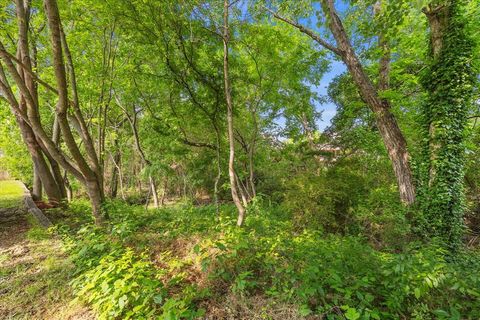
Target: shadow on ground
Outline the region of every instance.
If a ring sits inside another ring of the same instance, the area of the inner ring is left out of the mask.
[[[94,315],[85,307],[69,303],[73,298],[68,283],[73,275],[73,266],[64,253],[60,240],[38,225],[23,207],[23,190],[20,183],[13,181],[0,181],[0,319],[72,319],[85,320],[95,319]]]

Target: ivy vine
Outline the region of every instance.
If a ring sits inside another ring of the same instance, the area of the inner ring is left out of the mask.
[[[462,1],[453,1],[447,3],[447,24],[443,32],[441,52],[434,57],[431,43],[428,66],[421,78],[421,83],[427,94],[422,110],[422,129],[424,136],[422,152],[422,162],[420,168],[420,182],[418,193],[418,199],[423,214],[421,224],[421,231],[423,235],[432,238],[439,238],[452,249],[456,249],[461,241],[464,228],[463,217],[465,208],[464,203],[464,181],[465,129],[468,121],[467,114],[472,101],[476,74],[473,66],[474,42],[469,36],[466,30],[467,22],[462,10],[463,6]]]

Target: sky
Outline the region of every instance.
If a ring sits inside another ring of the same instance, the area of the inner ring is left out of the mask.
[[[330,71],[326,73],[323,77],[319,86],[314,87],[315,91],[321,96],[326,96],[329,83],[338,75],[346,71],[346,67],[342,62],[338,61],[332,61]],[[317,122],[317,126],[320,131],[324,131],[330,124],[332,119],[336,113],[336,106],[331,102],[329,101],[325,103],[317,103],[315,106],[317,111],[322,112],[321,118]]]

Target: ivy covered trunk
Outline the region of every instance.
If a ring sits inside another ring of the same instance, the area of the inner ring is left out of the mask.
[[[424,215],[424,229],[422,233],[432,237],[438,237],[453,249],[460,243],[462,237],[464,208],[463,203],[464,194],[463,185],[464,176],[465,132],[468,108],[472,102],[475,75],[472,64],[473,50],[473,43],[467,33],[462,15],[462,1],[447,1],[427,7],[424,11],[428,18],[430,30],[430,43],[429,66],[422,79],[422,84],[428,94],[423,107],[423,129],[426,138],[424,142],[421,172],[420,202]]]

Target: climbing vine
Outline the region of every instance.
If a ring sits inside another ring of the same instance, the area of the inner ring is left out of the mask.
[[[438,14],[437,23],[442,24],[440,42],[437,34],[432,34],[436,31],[430,16],[430,27],[432,33],[428,66],[420,81],[427,94],[423,107],[421,120],[424,135],[423,148],[423,159],[420,171],[421,179],[419,190],[419,201],[423,214],[423,218],[421,230],[424,235],[430,238],[437,237],[444,241],[453,250],[460,243],[463,231],[464,195],[463,180],[464,176],[465,130],[468,119],[467,114],[472,101],[476,74],[473,65],[473,59],[474,41],[468,36],[466,19],[462,13],[462,1],[450,1],[436,9],[445,10],[426,14]]]

